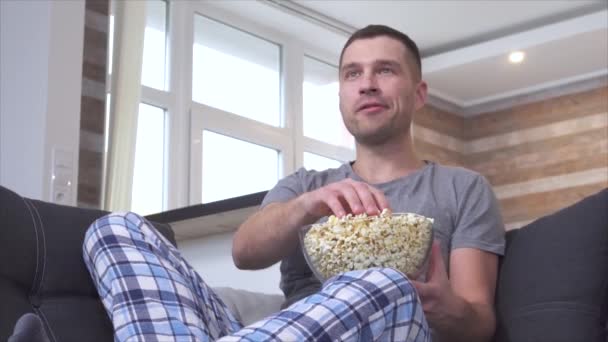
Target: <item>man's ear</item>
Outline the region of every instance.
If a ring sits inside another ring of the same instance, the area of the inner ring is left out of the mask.
[[[423,80],[421,80],[417,85],[415,91],[415,109],[416,111],[423,107],[426,103],[428,93],[428,89],[427,83]]]

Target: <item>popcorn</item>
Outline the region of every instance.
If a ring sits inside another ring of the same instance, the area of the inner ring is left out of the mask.
[[[368,216],[364,214],[354,216],[350,214],[342,218],[331,215],[326,222],[313,225],[303,238],[303,243],[311,268],[315,268],[319,275],[326,279],[337,274],[352,270],[364,269],[372,267],[389,267],[397,269],[412,278],[416,278],[421,270],[429,252],[433,237],[432,231],[433,219],[411,213],[393,215],[390,211],[385,209],[379,216]]]

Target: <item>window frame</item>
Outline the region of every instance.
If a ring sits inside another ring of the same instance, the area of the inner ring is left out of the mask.
[[[284,177],[303,166],[303,153],[307,152],[344,162],[354,159],[354,150],[312,139],[303,135],[303,72],[304,56],[313,58],[332,66],[336,64],[328,61],[338,61],[338,56],[306,45],[296,39],[260,25],[256,23],[201,3],[193,3],[187,20],[192,22],[189,26],[193,27],[194,15],[202,15],[234,28],[279,45],[281,49],[280,77],[281,81],[281,127],[275,127],[191,101],[191,114],[190,195],[190,204],[199,203],[202,197],[200,184],[202,183],[202,147],[200,137],[203,129],[220,133],[231,137],[278,150],[280,158],[279,178]],[[191,72],[192,63],[187,64]],[[225,116],[217,115],[221,112]]]
[[[303,153],[307,152],[344,162],[355,159],[355,151],[345,147],[330,144],[303,136],[303,66],[305,57],[313,58],[332,66],[337,64],[339,55],[305,44],[295,37],[284,34],[251,20],[203,2],[165,0],[167,4],[166,77],[166,90],[160,90],[141,85],[141,102],[165,109],[166,117],[165,155],[164,210],[202,203],[202,131],[208,130],[234,138],[277,150],[279,154],[279,178],[285,177],[303,166]],[[280,126],[276,127],[199,103],[192,100],[192,87],[194,24],[195,15],[201,15],[280,46]],[[111,82],[107,81],[107,92],[112,93]]]

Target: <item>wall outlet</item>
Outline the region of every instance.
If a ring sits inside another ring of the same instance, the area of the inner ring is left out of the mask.
[[[73,177],[73,152],[69,149],[53,147],[52,171],[51,180],[51,202],[64,205],[73,205],[73,186],[74,182]]]

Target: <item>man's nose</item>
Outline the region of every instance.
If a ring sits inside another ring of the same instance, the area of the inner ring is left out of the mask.
[[[361,80],[360,89],[359,91],[360,95],[371,95],[375,94],[379,92],[379,90],[375,76],[376,75],[370,74],[372,75],[365,75]]]

